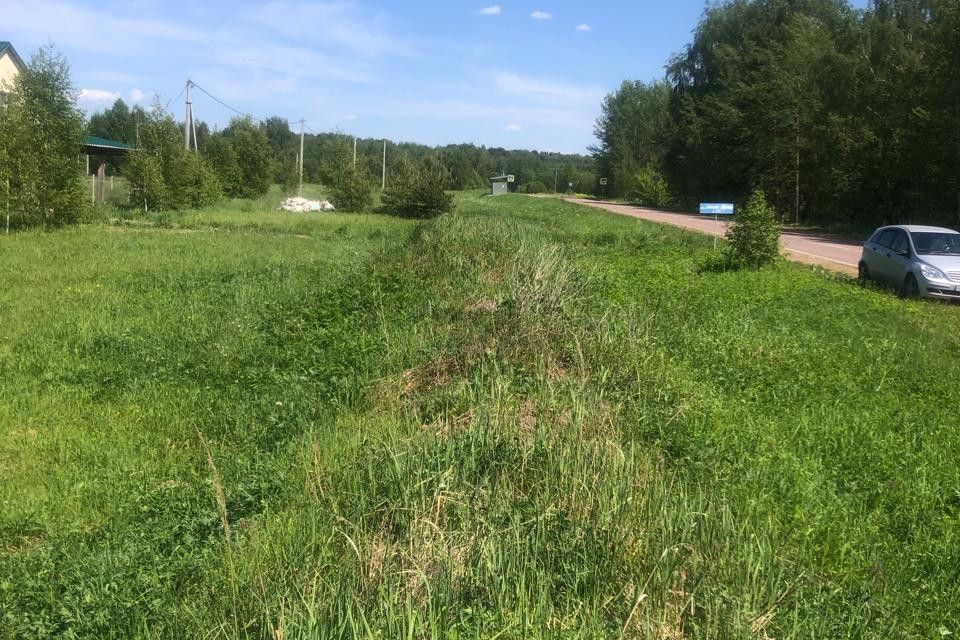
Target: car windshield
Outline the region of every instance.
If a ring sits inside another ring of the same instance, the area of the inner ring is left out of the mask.
[[[914,232],[912,234],[917,253],[923,255],[955,255],[960,256],[960,233],[930,232]]]

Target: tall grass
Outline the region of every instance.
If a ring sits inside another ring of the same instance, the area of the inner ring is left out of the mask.
[[[107,637],[434,638],[927,637],[957,632],[960,557],[957,458],[958,308],[902,301],[793,264],[750,273],[704,273],[712,240],[543,198],[460,196],[456,214],[417,224],[370,215],[281,217],[240,211],[190,213],[152,225],[92,226],[55,234],[19,233],[1,246],[8,285],[0,295],[0,502],[0,637]]]

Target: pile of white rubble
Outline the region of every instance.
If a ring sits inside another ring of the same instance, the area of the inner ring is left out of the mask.
[[[289,197],[282,202],[279,209],[284,211],[301,213],[308,212],[324,211],[326,212],[335,211],[335,207],[328,201],[309,200],[301,197]]]

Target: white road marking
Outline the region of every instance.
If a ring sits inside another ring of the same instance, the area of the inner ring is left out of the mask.
[[[793,248],[784,248],[785,251],[789,253],[797,253],[832,262],[846,266],[855,268],[859,265],[835,259],[819,254],[812,253]]]

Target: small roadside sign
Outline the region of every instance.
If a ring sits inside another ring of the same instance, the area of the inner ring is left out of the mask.
[[[734,204],[730,203],[700,203],[699,208],[699,213],[702,215],[734,215]]]
[[[599,183],[600,185],[605,186],[608,184],[608,178],[602,177],[601,179],[600,177]]]
[[[507,175],[507,182],[510,183],[514,183],[515,181],[515,175],[509,174],[511,175]]]
[[[715,223],[718,223],[718,217],[721,215],[733,215],[735,207],[733,203],[700,203],[699,208],[699,213],[702,215],[712,215],[715,219]],[[714,235],[714,251],[717,247],[717,239]]]

